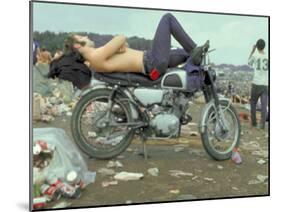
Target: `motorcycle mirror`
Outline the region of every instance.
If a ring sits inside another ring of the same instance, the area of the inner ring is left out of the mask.
[[[212,49],[207,52],[209,53],[215,51],[217,49]]]

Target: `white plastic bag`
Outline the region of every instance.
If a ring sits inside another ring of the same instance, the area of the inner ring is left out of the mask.
[[[56,175],[59,179],[64,179],[69,171],[76,171],[83,182],[87,185],[95,181],[96,172],[92,172],[88,170],[87,166],[83,158],[77,148],[70,140],[63,129],[55,128],[33,128],[33,143],[39,140],[43,140],[48,144],[55,146],[55,149],[53,157],[49,165],[43,169],[41,174],[43,174],[46,178],[50,175]],[[36,178],[36,173],[34,173],[34,178]]]

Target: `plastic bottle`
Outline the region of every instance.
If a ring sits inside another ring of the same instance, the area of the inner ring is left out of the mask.
[[[242,162],[242,159],[240,153],[238,152],[238,148],[235,147],[234,149],[233,147],[231,159],[234,163],[239,164],[243,163]]]

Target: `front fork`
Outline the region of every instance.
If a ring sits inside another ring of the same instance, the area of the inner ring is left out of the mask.
[[[213,79],[209,71],[207,69],[206,74],[210,81],[209,85],[206,85],[206,86],[203,90],[204,95],[206,103],[207,103],[213,99],[214,99],[214,107],[216,118],[220,127],[224,133],[226,133],[230,130],[227,127],[224,114],[221,107],[220,106],[219,98],[215,87]],[[229,106],[230,105],[226,106],[229,107]]]

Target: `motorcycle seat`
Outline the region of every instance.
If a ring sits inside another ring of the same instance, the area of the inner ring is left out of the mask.
[[[142,86],[149,87],[160,87],[161,83],[161,79],[163,78],[163,75],[158,78],[158,79],[154,81],[152,80],[147,76],[141,73],[131,73],[133,72],[126,73],[122,72],[114,73],[108,73],[94,72],[93,75],[96,79],[107,83],[109,84],[116,85],[134,87]]]

